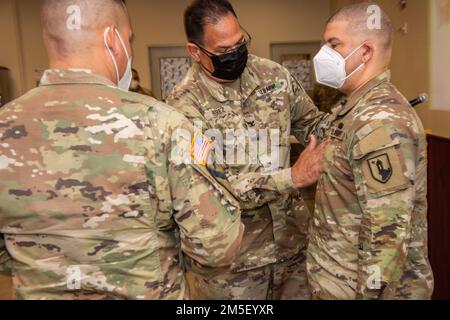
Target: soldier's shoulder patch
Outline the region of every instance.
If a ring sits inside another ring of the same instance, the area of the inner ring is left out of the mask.
[[[206,166],[208,157],[213,145],[211,141],[203,135],[199,130],[194,133],[194,137],[192,141],[191,148],[191,155],[194,160],[198,163],[203,166]]]
[[[407,168],[404,156],[401,151],[401,145],[399,140],[392,137],[389,130],[384,127],[380,126],[375,129],[371,128],[370,132],[364,134],[362,139],[358,141],[353,150],[353,159],[355,160],[356,170],[361,173],[363,182],[367,187],[369,193],[374,197],[381,197],[404,189],[409,186],[409,181],[406,174]]]
[[[380,183],[385,184],[391,179],[393,172],[393,168],[388,154],[385,153],[372,158],[367,160],[371,175],[374,180]]]
[[[362,167],[362,175],[370,193],[375,196],[382,196],[405,189],[408,185],[408,181],[405,175],[404,161],[395,146],[392,146],[369,155],[363,160]]]

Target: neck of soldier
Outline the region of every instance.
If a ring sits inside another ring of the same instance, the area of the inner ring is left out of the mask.
[[[49,57],[49,65],[50,69],[79,69],[90,70],[95,73],[103,76],[114,83],[118,82],[117,81],[117,77],[115,71],[111,70],[105,63],[97,60],[94,55],[88,59],[83,58],[74,56],[62,58],[56,57]]]
[[[345,84],[340,90],[343,93],[348,97],[352,96],[362,88],[366,84],[370,81],[375,78],[388,69],[388,66],[385,65],[383,66],[367,65],[366,68],[362,68],[361,70],[356,72],[353,76],[348,79]]]

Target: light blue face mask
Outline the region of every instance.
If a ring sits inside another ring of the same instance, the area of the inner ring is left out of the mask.
[[[115,32],[119,39],[126,54],[128,61],[126,69],[124,74],[122,78],[120,78],[118,66],[113,54],[108,45],[106,36],[110,29],[110,27],[109,27],[105,30],[104,35],[104,39],[105,45],[113,61],[115,67],[117,79],[117,84],[118,88],[124,91],[129,91],[129,90],[133,76],[132,75],[132,57],[129,55],[125,45],[118,31],[116,29]]]
[[[337,89],[341,89],[345,82],[345,81],[363,67],[366,63],[363,63],[350,74],[348,76],[346,73],[346,61],[361,48],[365,44],[362,44],[352,52],[344,59],[339,53],[328,46],[324,45],[314,59],[314,64],[317,82],[324,85]]]

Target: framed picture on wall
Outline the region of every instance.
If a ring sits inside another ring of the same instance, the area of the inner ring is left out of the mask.
[[[310,54],[287,54],[281,56],[281,64],[298,80],[305,90],[312,90],[313,86],[313,78],[311,73],[312,69],[312,62]]]
[[[320,49],[322,43],[317,41],[318,42],[305,42],[283,43],[273,43],[270,45],[271,53],[271,59],[287,68],[294,77],[301,83],[305,90],[309,93],[314,89],[315,80],[312,59]]]
[[[161,100],[165,100],[176,85],[184,78],[192,64],[192,62],[185,46],[160,46],[156,47],[150,47],[149,50],[150,69],[152,90],[156,97]]]
[[[161,92],[161,97],[164,101],[177,84],[181,82],[187,73],[191,65],[191,60],[187,57],[164,57],[160,59],[160,70]]]

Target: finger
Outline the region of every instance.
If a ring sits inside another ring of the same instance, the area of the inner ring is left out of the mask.
[[[310,141],[308,146],[307,149],[312,150],[316,149],[317,145],[317,137],[316,139],[315,135],[311,135],[310,137]]]
[[[325,149],[330,145],[331,141],[332,140],[326,139],[328,140],[323,141],[319,146],[321,150],[324,150]]]

